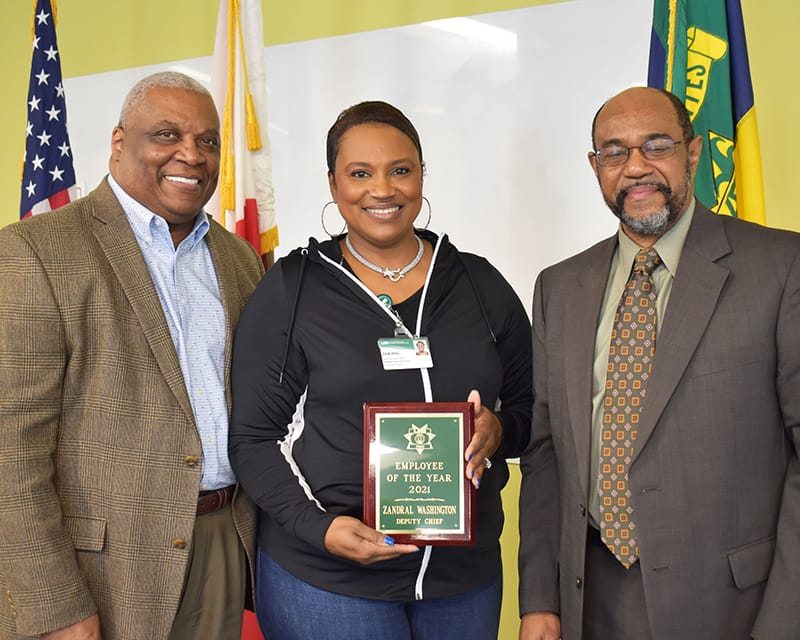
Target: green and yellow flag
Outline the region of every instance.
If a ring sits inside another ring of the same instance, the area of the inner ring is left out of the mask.
[[[759,144],[754,101],[740,0],[655,0],[649,64],[648,85],[669,90],[683,100],[690,112],[696,133],[703,136],[704,143],[695,183],[695,192],[699,200],[716,212],[764,224],[765,213]]]

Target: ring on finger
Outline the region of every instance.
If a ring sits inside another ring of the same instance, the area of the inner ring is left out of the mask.
[[[486,457],[484,460],[485,467],[487,470],[491,468],[492,466],[492,462],[490,458]]]

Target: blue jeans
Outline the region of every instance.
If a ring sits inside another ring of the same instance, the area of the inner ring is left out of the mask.
[[[313,587],[289,573],[259,548],[257,563],[256,590],[256,612],[262,632],[268,640],[497,640],[502,594],[502,576],[498,575],[490,584],[460,595],[442,598],[402,602],[381,601],[341,595]]]

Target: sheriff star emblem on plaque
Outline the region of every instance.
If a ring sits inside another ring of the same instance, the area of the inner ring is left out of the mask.
[[[421,455],[424,451],[433,449],[432,440],[437,436],[431,430],[427,424],[423,425],[422,427],[418,427],[412,423],[411,427],[404,436],[408,441],[407,450],[416,450]]]

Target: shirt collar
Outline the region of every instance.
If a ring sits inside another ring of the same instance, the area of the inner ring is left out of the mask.
[[[695,199],[692,198],[687,209],[674,225],[663,235],[657,240],[654,246],[662,262],[673,277],[676,275],[682,251],[695,209]],[[618,233],[620,268],[625,271],[625,276],[628,276],[635,257],[641,247],[626,235],[620,226]]]
[[[107,178],[109,185],[120,203],[137,238],[149,245],[153,244],[153,234],[161,235],[170,233],[167,221],[150,210],[127,194],[124,190],[115,180],[112,175],[108,173]],[[188,243],[188,249],[193,249],[206,235],[210,226],[206,212],[202,209],[196,217],[193,228],[189,235],[180,244]],[[157,224],[158,220],[162,221],[161,225]]]

